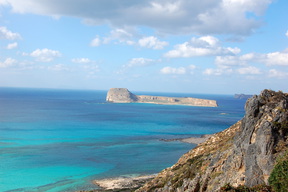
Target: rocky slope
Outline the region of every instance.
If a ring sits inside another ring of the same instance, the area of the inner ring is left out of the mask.
[[[254,96],[247,100],[245,107],[246,113],[244,118],[229,128],[212,136],[208,140],[182,156],[176,164],[171,167],[164,170],[157,175],[155,179],[145,184],[142,188],[138,189],[138,192],[146,192],[150,191],[159,192],[191,192],[218,191],[223,186],[228,183],[234,186],[244,185],[250,187],[259,184],[268,184],[268,179],[275,164],[277,157],[282,155],[287,150],[288,146],[287,136],[288,134],[288,95],[281,92],[276,92],[269,90],[263,90],[259,96]]]
[[[112,88],[108,91],[106,99],[107,102],[122,103],[151,103],[156,104],[177,105],[183,105],[198,106],[213,107],[217,107],[217,102],[214,100],[201,99],[188,97],[169,97],[157,96],[139,95],[135,95],[125,88]]]

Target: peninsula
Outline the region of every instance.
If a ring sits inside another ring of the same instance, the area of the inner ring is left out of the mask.
[[[245,106],[245,117],[227,129],[213,135],[193,149],[185,154],[171,167],[165,169],[161,172],[152,180],[136,191],[139,192],[145,192],[149,191],[154,192],[212,192],[237,191],[242,192],[246,191],[287,192],[288,186],[288,97],[288,93],[278,92],[265,89],[260,95],[256,95],[248,99]]]
[[[216,107],[218,106],[216,100],[211,100],[203,99],[188,97],[170,97],[158,96],[140,95],[136,95],[132,93],[126,88],[112,88],[108,91],[106,99],[107,102],[118,103],[150,103],[154,104],[173,105],[182,105],[195,106],[212,107]]]

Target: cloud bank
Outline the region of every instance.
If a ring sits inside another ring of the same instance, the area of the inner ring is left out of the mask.
[[[5,68],[13,66],[16,62],[17,63],[18,62],[14,59],[12,58],[9,58],[5,59],[2,63],[0,60],[0,68]]]
[[[0,26],[0,39],[4,39],[11,40],[21,39],[21,38],[20,34],[16,33],[13,32],[9,30],[5,27],[4,26]],[[1,0],[0,3],[1,5]]]
[[[183,75],[188,73],[193,74],[193,72],[196,67],[195,65],[190,65],[186,67],[173,67],[167,66],[161,69],[160,72],[162,74],[169,75],[173,74],[171,75]]]
[[[241,50],[238,48],[225,47],[221,47],[220,43],[218,39],[212,36],[202,36],[204,37],[197,38],[193,37],[190,42],[184,42],[183,44],[179,44],[174,47],[174,50],[171,50],[163,56],[171,58],[184,57],[207,56],[216,55],[234,55],[240,53]]]
[[[35,58],[37,61],[44,62],[50,62],[54,60],[55,58],[60,57],[61,57],[61,53],[58,51],[45,48],[43,49],[37,49],[29,54],[28,55]],[[23,54],[26,55],[28,54]]]
[[[153,28],[160,32],[174,34],[192,33],[203,34],[225,34],[248,35],[261,25],[261,17],[272,0],[207,0],[196,1],[186,0],[131,0],[122,0],[120,4],[118,0],[87,0],[83,1],[75,0],[27,0],[23,1],[15,0],[1,0],[0,3],[5,6],[11,6],[13,12],[20,13],[29,13],[56,17],[67,16],[82,18],[87,23],[96,25],[109,24],[114,27],[135,26],[145,26]]]

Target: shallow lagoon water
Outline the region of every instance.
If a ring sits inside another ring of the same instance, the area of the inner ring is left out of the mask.
[[[105,102],[106,91],[53,90],[45,89],[0,88],[0,191],[72,191],[96,188],[91,182],[93,179],[135,174],[149,174],[156,173],[174,164],[182,154],[192,149],[196,145],[178,142],[165,142],[160,139],[182,138],[214,133],[227,128],[242,118],[244,113],[244,100],[234,99],[232,95],[205,95],[166,93],[147,93],[135,92],[135,94],[143,94],[167,96],[188,96],[211,99],[216,99],[220,107],[215,108],[165,105],[141,104],[113,104]]]

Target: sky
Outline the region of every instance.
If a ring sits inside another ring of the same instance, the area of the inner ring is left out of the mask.
[[[264,89],[280,90],[288,93],[288,0],[136,0],[0,0],[0,87],[20,87],[43,88],[108,90],[113,87],[125,87],[132,91],[195,93],[228,94],[242,93],[249,94],[258,94]]]

